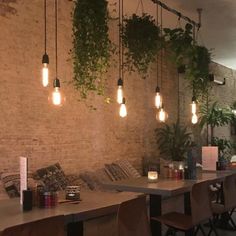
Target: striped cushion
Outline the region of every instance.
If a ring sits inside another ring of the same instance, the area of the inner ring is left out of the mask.
[[[141,177],[140,173],[134,168],[128,160],[121,160],[114,162],[114,163],[119,166],[126,175],[130,178],[137,178]]]

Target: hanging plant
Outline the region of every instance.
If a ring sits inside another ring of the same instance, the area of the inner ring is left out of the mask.
[[[155,61],[158,50],[160,50],[161,46],[161,42],[160,31],[159,27],[155,23],[155,21],[152,16],[145,14],[141,16],[134,14],[131,17],[124,20],[124,25],[122,38],[123,40],[123,45],[128,49],[125,53],[126,59],[126,65],[129,71],[133,71],[137,70],[141,74],[143,78],[145,78],[150,64],[151,62]]]
[[[185,78],[190,80],[192,84],[192,88],[193,88],[195,92],[195,96],[198,96],[206,93],[210,86],[209,73],[209,65],[211,61],[211,58],[210,53],[207,48],[203,46],[194,45],[193,44],[192,49],[189,53],[189,56],[190,60],[187,66],[186,67],[186,71]]]
[[[211,61],[210,51],[206,47],[195,45],[195,43],[192,36],[193,32],[193,26],[190,24],[186,24],[185,29],[180,28],[172,29],[164,28],[165,35],[166,45],[170,50],[170,55],[171,60],[175,63],[178,68],[178,71],[185,72],[185,76],[184,78],[188,80],[191,87],[194,91],[196,97],[203,94],[208,90],[210,85],[209,76],[209,65]]]
[[[73,83],[76,89],[80,91],[81,98],[86,98],[89,92],[93,91],[100,95],[104,95],[105,84],[106,80],[104,76],[109,66],[109,60],[113,51],[113,49],[108,33],[108,19],[107,0],[101,0],[97,1],[91,0],[75,0],[75,5],[73,15],[73,66],[74,72]]]
[[[172,29],[166,28],[163,29],[166,46],[170,51],[170,56],[171,60],[175,63],[177,67],[181,67],[186,65],[189,61],[189,53],[192,49],[193,38],[192,37],[192,25],[190,24],[186,24],[185,29],[179,28]]]

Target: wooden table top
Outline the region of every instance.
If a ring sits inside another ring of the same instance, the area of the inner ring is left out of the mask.
[[[104,183],[104,187],[108,188],[109,189],[114,189],[122,191],[137,192],[148,194],[160,195],[164,197],[169,197],[174,196],[185,193],[190,191],[194,183],[196,183],[204,181],[210,181],[214,182],[221,181],[225,178],[225,176],[229,175],[233,172],[229,171],[217,171],[213,172],[204,172],[199,175],[197,180],[185,180],[163,179],[158,179],[157,182],[153,183],[149,183],[147,177],[142,177],[135,179],[130,179],[118,181]]]
[[[121,202],[134,198],[137,194],[125,192],[121,193],[101,192],[94,192],[82,192],[81,197],[82,201],[76,204],[68,203],[61,203],[57,206],[53,208],[45,209],[41,209],[34,207],[32,211],[24,212],[22,210],[22,206],[20,205],[19,198],[15,199],[11,199],[5,200],[0,201],[0,235],[3,230],[9,227],[22,224],[31,222],[50,217],[61,215],[65,216],[66,223],[70,222],[87,220],[92,218],[106,215],[111,214],[116,212]]]

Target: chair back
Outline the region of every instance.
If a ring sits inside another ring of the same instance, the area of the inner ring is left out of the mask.
[[[4,236],[65,236],[64,221],[64,216],[55,216],[57,217],[52,217],[41,220],[36,221],[20,225],[15,226],[5,229],[1,235]]]
[[[201,222],[212,217],[211,203],[210,198],[210,192],[209,188],[210,184],[208,181],[204,181],[204,182],[197,183],[193,185],[191,193],[191,210],[192,220],[194,225],[198,225]]]
[[[226,210],[229,210],[236,207],[236,174],[232,174],[232,175],[225,177],[224,181],[223,182],[223,202]]]
[[[118,210],[117,220],[118,226],[118,236],[151,236],[150,226],[149,223],[147,214],[146,197],[144,196],[145,197],[140,197],[121,203],[121,204]]]

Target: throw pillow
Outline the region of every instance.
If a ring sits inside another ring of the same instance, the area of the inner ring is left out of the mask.
[[[45,184],[45,188],[49,191],[54,191],[63,190],[66,188],[67,184],[67,180],[63,170],[62,169],[59,163],[56,163],[56,164],[48,166],[49,167],[38,169],[36,172],[40,179]]]

